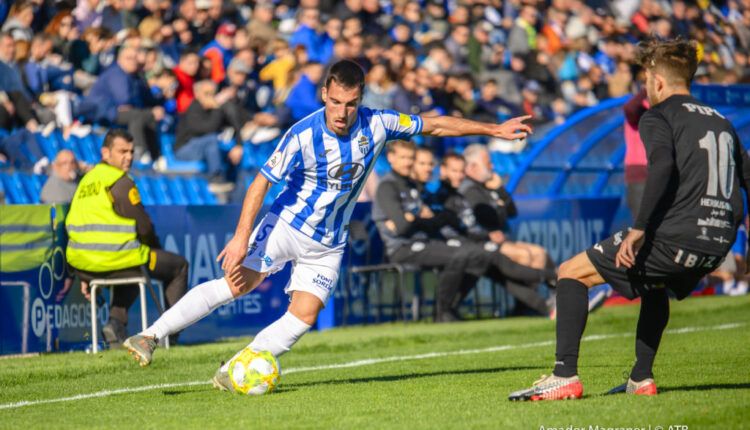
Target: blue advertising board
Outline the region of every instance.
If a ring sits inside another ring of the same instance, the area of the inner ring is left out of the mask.
[[[84,350],[90,343],[90,308],[77,285],[71,282],[64,259],[65,236],[63,222],[64,206],[50,212],[50,228],[55,237],[46,261],[35,267],[20,271],[10,271],[0,257],[0,354],[10,354],[46,351]],[[518,239],[544,245],[557,262],[563,261],[607,236],[619,202],[617,198],[566,200],[546,199],[517,201],[520,217],[512,221],[513,236]],[[233,234],[240,210],[239,206],[153,206],[147,207],[164,249],[184,255],[190,264],[189,287],[223,275],[216,257]],[[182,333],[179,341],[187,343],[206,342],[228,337],[250,336],[285,312],[289,298],[282,292],[291,274],[288,264],[285,269],[265,280],[256,290],[234,302],[223,306]],[[373,263],[382,258],[382,246],[370,218],[370,204],[357,205],[351,220],[363,223],[372,240],[348,247],[343,259],[339,286],[318,320],[318,329],[368,320],[360,315],[343,312],[344,302],[361,298],[355,284],[342,288],[349,267],[366,261]],[[129,333],[140,331],[139,305],[137,301],[130,310]],[[100,326],[108,321],[108,307],[103,305],[110,293],[104,288],[97,313]],[[151,323],[159,316],[156,307],[148,298],[148,318]],[[31,206],[4,206],[3,211],[25,211]]]

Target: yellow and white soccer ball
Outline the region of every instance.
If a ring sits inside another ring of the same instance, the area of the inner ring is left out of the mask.
[[[260,395],[272,392],[280,382],[281,371],[279,363],[275,356],[271,353],[267,351],[257,352],[247,346],[242,352],[230,361],[228,370],[229,374],[229,378],[234,388],[235,392],[244,394],[255,395]]]

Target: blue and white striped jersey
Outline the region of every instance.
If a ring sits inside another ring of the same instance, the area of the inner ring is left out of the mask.
[[[349,220],[358,196],[387,141],[401,139],[407,140],[422,131],[423,123],[419,115],[408,115],[389,110],[374,110],[361,106],[348,136],[339,136],[328,130],[325,122],[324,107],[293,125],[282,138],[276,150],[261,169],[261,173],[271,182],[278,183],[285,178],[286,186],[277,197],[270,210],[299,231],[327,246],[335,246],[345,242],[347,238]]]

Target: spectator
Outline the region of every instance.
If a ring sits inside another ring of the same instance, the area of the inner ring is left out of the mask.
[[[366,84],[363,99],[363,104],[373,109],[393,109],[394,97],[396,90],[396,85],[394,84],[389,71],[383,64],[376,64],[371,68],[366,77]]]
[[[173,70],[178,83],[176,94],[177,107],[177,111],[180,115],[186,111],[194,99],[194,84],[200,65],[200,58],[196,52],[191,50],[186,50],[182,52],[178,65]]]
[[[299,46],[304,47],[311,61],[323,63],[320,50],[321,46],[322,38],[318,31],[318,27],[320,18],[320,14],[318,10],[311,8],[304,8],[299,14],[299,26],[292,35],[289,44],[293,49]]]
[[[109,68],[99,77],[86,98],[82,101],[79,111],[92,123],[106,123],[126,126],[135,139],[136,151],[136,157],[144,161],[156,159],[160,156],[160,149],[157,140],[156,130],[157,123],[163,119],[165,112],[163,106],[155,106],[146,82],[139,75],[139,66],[137,56],[137,51],[132,45],[125,45],[119,50],[117,63]]]
[[[167,69],[163,69],[149,78],[148,82],[152,96],[158,105],[163,106],[165,110],[165,114],[171,117],[177,114],[176,103],[176,93],[178,85],[175,73],[171,70]]]
[[[271,45],[271,50],[274,60],[269,63],[260,70],[259,77],[261,81],[272,81],[274,91],[278,92],[286,90],[290,79],[290,75],[296,64],[296,60],[294,55],[290,49],[289,44],[285,39],[275,39]]]
[[[79,168],[78,163],[72,151],[65,149],[58,152],[55,159],[51,165],[52,173],[43,186],[40,199],[43,204],[61,204],[70,203],[73,199],[78,183],[78,172]]]
[[[204,161],[207,166],[207,173],[211,182],[217,183],[224,182],[222,156],[219,147],[218,135],[227,121],[220,107],[233,95],[231,91],[223,91],[217,95],[217,85],[209,80],[204,80],[195,84],[195,99],[185,113],[181,116],[177,126],[174,148],[176,159],[188,161]]]
[[[200,52],[202,56],[211,60],[211,80],[218,84],[222,83],[226,76],[226,70],[233,57],[234,39],[236,31],[236,25],[229,23],[223,23],[217,29],[215,39],[203,48]]]
[[[32,2],[27,0],[19,0],[11,5],[8,17],[2,27],[2,31],[8,33],[14,40],[30,42],[33,36],[33,32],[31,25],[34,19],[34,6]]]
[[[293,121],[298,121],[313,112],[319,109],[324,105],[318,100],[317,90],[317,86],[322,78],[324,71],[323,66],[317,63],[309,63],[301,68],[298,73],[297,81],[292,87],[286,100],[285,105],[290,109]]]
[[[639,211],[648,171],[646,151],[638,131],[638,125],[641,118],[648,109],[649,104],[644,87],[623,106],[625,119],[624,134],[626,149],[624,163],[626,191],[626,201],[632,217],[635,220]]]
[[[75,20],[70,11],[62,11],[55,15],[43,32],[52,38],[54,52],[63,58],[75,63],[77,59],[86,55],[86,44],[81,40],[79,31],[75,24]]]
[[[449,38],[445,41],[445,46],[453,61],[459,70],[464,71],[468,71],[469,59],[469,42],[471,34],[468,26],[464,25],[457,25],[450,34]]]
[[[332,62],[335,41],[337,41],[341,36],[343,25],[342,21],[335,17],[331,17],[325,24],[324,33],[320,36],[319,57],[321,64],[331,64]]]
[[[529,5],[524,5],[521,9],[519,16],[516,20],[508,38],[508,50],[513,54],[525,55],[532,51],[537,49],[537,33],[535,28],[538,17],[538,13],[536,7]]]
[[[265,128],[277,124],[273,122],[269,123],[263,121],[267,118],[260,118],[259,121],[254,121],[254,117],[260,110],[256,100],[256,94],[253,81],[249,79],[252,69],[242,55],[238,55],[230,64],[228,72],[228,83],[226,87],[234,95],[221,107],[229,124],[233,128],[236,145],[228,154],[229,158],[235,165],[239,163],[239,158],[242,154],[242,142],[249,140],[253,143],[260,144],[273,139],[279,135],[281,130],[275,127]]]
[[[482,85],[479,99],[477,102],[477,109],[474,114],[474,120],[485,122],[501,122],[519,115],[519,109],[516,105],[511,104],[499,97],[497,82],[493,79],[489,79]]]
[[[248,36],[250,40],[255,41],[256,45],[261,51],[265,53],[267,49],[273,41],[277,39],[277,30],[273,27],[274,6],[271,0],[259,0],[256,4],[253,10],[252,17],[249,23],[247,24]]]
[[[85,30],[93,28],[100,28],[102,20],[102,13],[98,7],[101,0],[84,0],[80,1],[77,1],[76,7],[72,12],[76,20],[79,32],[83,33]]]
[[[52,53],[52,38],[43,33],[34,37],[31,44],[30,56],[23,69],[26,84],[32,95],[37,99],[44,92],[57,91],[62,90],[69,91],[73,90],[73,72],[71,64],[55,64],[56,60],[60,62],[60,57],[50,57]]]
[[[10,130],[17,126],[25,127],[32,132],[37,131],[38,123],[32,108],[31,100],[22,82],[21,75],[15,63],[16,52],[14,40],[10,34],[2,32],[0,36],[0,128]]]
[[[522,99],[521,110],[524,115],[532,115],[530,122],[536,126],[544,124],[548,122],[553,118],[553,114],[549,108],[541,104],[539,100],[540,98],[541,87],[537,82],[532,80],[525,84],[522,91]]]

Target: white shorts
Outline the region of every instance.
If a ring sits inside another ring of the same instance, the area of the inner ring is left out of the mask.
[[[257,272],[272,274],[282,269],[287,262],[291,261],[293,265],[290,279],[284,291],[289,294],[293,291],[303,291],[315,295],[325,304],[327,300],[337,283],[340,266],[344,250],[344,244],[333,247],[327,247],[293,228],[285,221],[278,218],[275,214],[269,213],[261,221],[254,230],[250,238],[248,252],[242,265]]]

